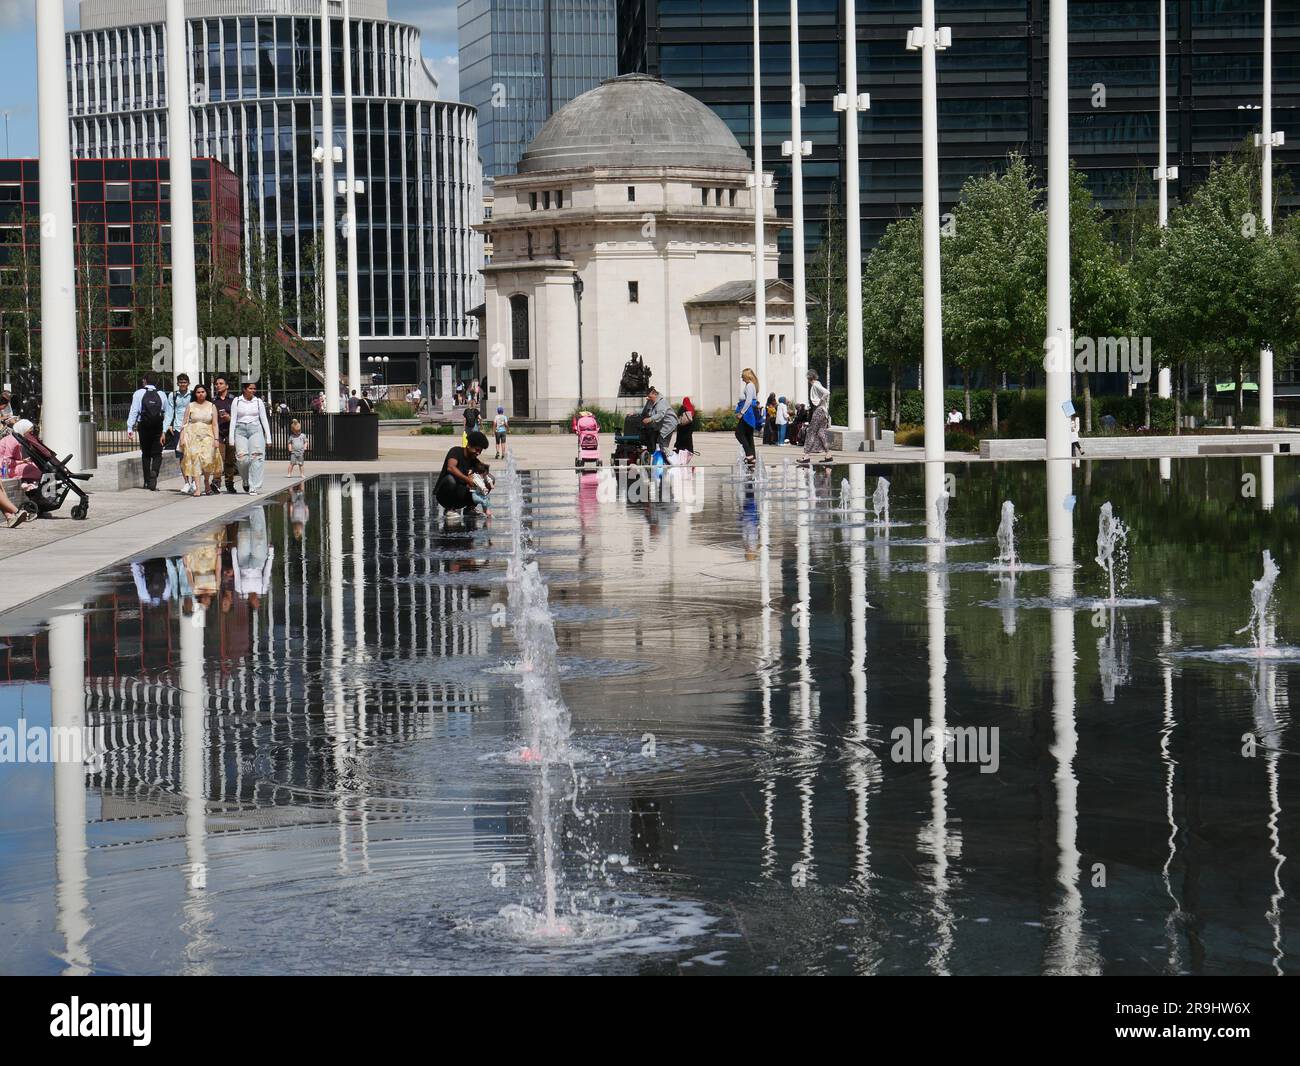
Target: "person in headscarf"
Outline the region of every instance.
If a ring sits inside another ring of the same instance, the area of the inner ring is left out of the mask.
[[[678,416],[675,443],[676,450],[680,453],[686,453],[682,458],[684,462],[689,462],[694,455],[693,436],[696,419],[696,410],[689,397],[684,397]]]

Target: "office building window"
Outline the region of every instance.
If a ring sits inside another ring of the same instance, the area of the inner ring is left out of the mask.
[[[639,283],[636,281],[628,281],[628,298],[630,303],[639,303]]]
[[[628,202],[635,202],[636,198],[636,191],[635,186],[627,186],[627,198]]]

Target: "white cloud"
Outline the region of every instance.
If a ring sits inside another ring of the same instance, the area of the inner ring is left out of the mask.
[[[426,51],[426,59],[430,68],[439,83],[438,97],[443,100],[459,100],[459,58],[456,54],[440,56],[429,55]]]

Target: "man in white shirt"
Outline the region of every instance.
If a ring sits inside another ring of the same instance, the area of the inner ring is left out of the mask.
[[[161,464],[167,414],[165,397],[157,390],[152,373],[145,373],[141,379],[141,386],[133,395],[127,422],[127,435],[132,439],[139,430],[143,473],[144,489],[157,492],[157,480]]]

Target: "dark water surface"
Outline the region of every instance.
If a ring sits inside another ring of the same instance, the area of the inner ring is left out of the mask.
[[[524,475],[525,515],[549,588],[576,757],[552,811],[562,849],[561,901],[571,934],[541,939],[520,932],[511,908],[538,906],[538,772],[518,759],[523,730],[505,582],[512,537],[504,500],[491,523],[467,527],[434,517],[429,476],[315,478],[300,497],[264,500],[229,522],[105,573],[0,623],[0,727],[85,726],[93,744],[86,763],[0,763],[0,971],[44,973],[425,972],[1293,973],[1299,798],[1288,691],[1298,665],[1287,653],[1219,659],[1201,653],[1249,646],[1250,588],[1268,548],[1280,567],[1269,631],[1275,645],[1300,644],[1296,462],[1276,459],[1270,512],[1259,458],[1192,461],[1092,463],[1071,470],[1075,569],[1048,567],[1046,478],[1041,464],[950,466],[949,549],[927,545],[920,467],[856,469],[851,514],[835,513],[847,467],[814,475],[777,467],[756,490],[726,469],[695,470],[673,500],[632,501],[593,474]],[[989,760],[903,761],[896,729],[980,727]],[[1119,607],[1109,608],[1095,555],[1098,511],[1106,500],[1131,528]],[[1015,502],[1022,569],[1013,579],[989,570],[1002,500]],[[892,480],[891,531],[863,516],[880,472]]]

